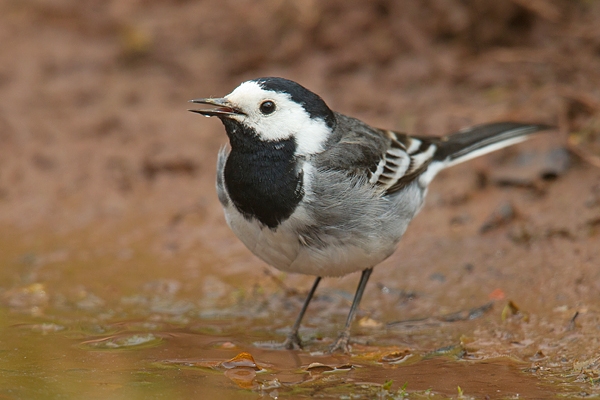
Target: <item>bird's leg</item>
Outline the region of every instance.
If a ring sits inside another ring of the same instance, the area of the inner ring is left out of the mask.
[[[307,296],[305,300],[301,310],[293,326],[291,331],[286,339],[283,344],[283,347],[287,349],[298,349],[302,348],[301,340],[300,339],[298,333],[300,326],[302,320],[310,302],[314,294],[321,279],[321,277],[317,277],[314,282],[312,287]]]
[[[341,351],[345,353],[349,353],[348,345],[350,334],[350,329],[363,294],[367,283],[374,268],[369,268],[362,271],[362,274],[348,315],[344,329],[340,334],[337,339],[329,349],[329,352]]]

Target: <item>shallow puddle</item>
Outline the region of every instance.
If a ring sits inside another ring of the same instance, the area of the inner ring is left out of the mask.
[[[160,398],[189,398],[193,397],[226,399],[254,398],[260,395],[271,397],[318,396],[322,398],[417,398],[456,397],[461,393],[467,396],[498,398],[514,397],[535,398],[551,397],[552,389],[524,371],[524,365],[509,359],[494,359],[483,361],[460,361],[441,355],[427,358],[417,355],[396,359],[397,350],[389,348],[361,347],[351,356],[313,354],[303,351],[267,350],[237,343],[240,337],[224,335],[207,335],[190,329],[173,326],[142,326],[139,321],[83,326],[69,326],[2,311],[0,341],[3,350],[0,362],[0,383],[2,398],[109,398],[113,399]]]
[[[0,284],[0,399],[50,398],[77,399],[208,398],[220,399],[316,397],[338,399],[464,398],[543,398],[598,395],[597,316],[585,309],[586,324],[574,320],[570,309],[555,310],[556,318],[528,312],[505,299],[454,312],[440,312],[435,306],[439,301],[414,293],[404,293],[375,281],[363,308],[383,310],[372,315],[361,315],[354,327],[351,355],[328,355],[326,351],[344,318],[353,285],[338,282],[323,288],[316,297],[300,334],[307,344],[302,352],[272,349],[264,345],[283,340],[305,295],[289,288],[306,284],[302,279],[267,273],[250,283],[243,273],[229,274],[218,263],[243,263],[232,253],[229,260],[208,247],[197,251],[194,265],[202,268],[185,268],[187,260],[157,256],[152,251],[153,235],[141,235],[124,245],[85,232],[76,236],[24,241],[6,237],[2,242],[2,268]],[[403,311],[414,317],[417,309],[422,317],[395,321]]]

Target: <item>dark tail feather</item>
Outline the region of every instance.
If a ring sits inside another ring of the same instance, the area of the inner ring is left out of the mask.
[[[510,122],[499,122],[476,126],[441,138],[436,144],[438,147],[433,157],[434,161],[444,162],[448,166],[456,164],[487,153],[519,142],[525,140],[528,135],[543,130],[551,129],[551,126],[536,124],[525,124]]]

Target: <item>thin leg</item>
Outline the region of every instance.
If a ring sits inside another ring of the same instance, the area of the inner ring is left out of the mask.
[[[314,282],[312,287],[308,294],[308,295],[292,328],[292,330],[286,339],[283,344],[284,348],[289,349],[298,349],[302,347],[300,339],[298,333],[302,320],[310,302],[316,290],[319,283],[320,283],[321,277],[317,277]]]
[[[369,268],[362,271],[362,274],[348,315],[344,329],[340,334],[334,344],[330,347],[329,351],[332,352],[340,350],[345,353],[349,353],[348,345],[350,334],[350,328],[354,318],[366,286],[372,272],[374,268]]]

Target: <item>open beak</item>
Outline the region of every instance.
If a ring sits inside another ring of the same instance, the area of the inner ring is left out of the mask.
[[[216,108],[209,109],[205,109],[201,110],[193,109],[188,110],[188,111],[196,113],[209,117],[214,116],[221,117],[225,117],[235,115],[243,115],[245,114],[233,106],[227,99],[223,98],[206,98],[202,99],[198,99],[190,100],[189,102],[197,104],[203,104],[213,106]]]

